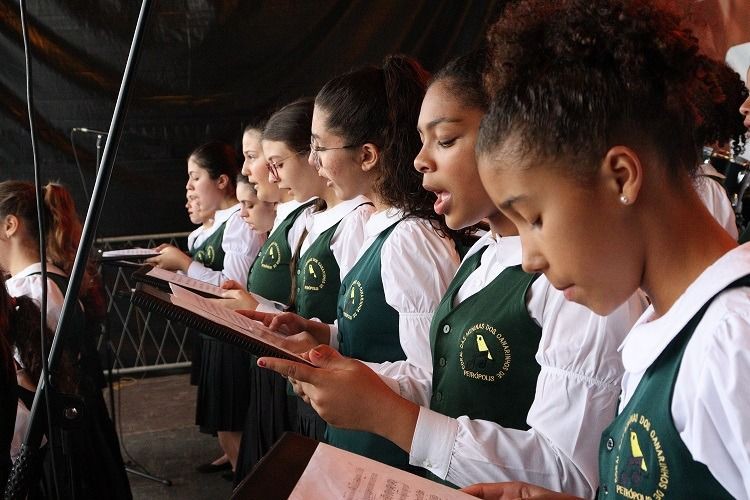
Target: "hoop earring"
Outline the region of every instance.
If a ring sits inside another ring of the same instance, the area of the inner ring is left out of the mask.
[[[629,198],[624,194],[620,194],[619,199],[620,202],[624,205],[628,205],[630,202]]]

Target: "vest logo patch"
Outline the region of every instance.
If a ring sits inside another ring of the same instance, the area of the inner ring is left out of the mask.
[[[511,348],[506,338],[494,327],[486,323],[478,323],[466,330],[460,340],[459,345],[459,359],[462,372],[465,377],[488,382],[498,382],[509,372],[511,365]]]
[[[215,257],[215,250],[213,245],[207,245],[205,248],[197,252],[195,256],[195,260],[206,266],[210,266],[213,265]]]
[[[271,270],[276,268],[280,264],[281,258],[281,253],[277,242],[272,242],[268,247],[262,259],[260,264],[262,268]]]
[[[346,293],[346,301],[342,313],[345,318],[349,320],[355,319],[361,310],[364,304],[364,292],[362,284],[359,280],[354,280],[350,286]]]
[[[616,492],[626,498],[640,500],[657,500],[665,498],[669,484],[670,473],[662,445],[657,433],[648,417],[634,413],[629,416],[619,441],[614,470],[614,481],[616,485]]]
[[[319,291],[324,288],[327,281],[327,277],[325,269],[320,261],[315,258],[308,258],[304,264],[303,273],[304,271],[304,289],[310,291]]]

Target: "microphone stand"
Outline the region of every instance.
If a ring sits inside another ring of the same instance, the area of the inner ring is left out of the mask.
[[[130,95],[131,83],[139,60],[145,24],[151,5],[151,0],[143,0],[127,61],[95,184],[68,286],[48,360],[49,370],[54,373],[59,363],[65,341],[62,337],[70,327],[88,257],[91,250],[111,175],[123,127]],[[26,498],[32,478],[36,477],[33,468],[38,462],[39,449],[45,430],[43,415],[44,392],[48,390],[44,382],[45,377],[40,377],[30,412],[29,426],[25,435],[19,456],[13,466],[5,491],[5,499]],[[62,419],[74,420],[80,411],[75,406],[58,410]]]

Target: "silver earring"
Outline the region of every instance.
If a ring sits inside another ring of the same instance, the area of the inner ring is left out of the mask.
[[[619,198],[620,202],[624,205],[628,205],[630,202],[629,198],[624,194],[620,194]]]

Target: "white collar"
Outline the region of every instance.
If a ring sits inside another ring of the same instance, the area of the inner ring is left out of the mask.
[[[315,230],[319,234],[330,228],[339,222],[347,215],[353,211],[359,206],[366,203],[371,203],[369,199],[363,195],[359,195],[353,199],[342,201],[333,207],[322,211],[313,213],[309,225],[311,230]]]
[[[389,207],[388,209],[382,210],[372,214],[368,220],[365,227],[366,234],[366,238],[374,237],[406,217],[403,211],[394,207]]]
[[[222,224],[226,221],[235,213],[240,210],[240,203],[238,203],[228,208],[216,211],[214,215],[214,222],[212,227],[218,226]]]
[[[276,214],[273,227],[275,228],[288,217],[291,213],[303,204],[295,200],[291,200],[286,202],[278,203],[275,208]]]
[[[516,235],[503,237],[498,235],[494,235],[490,230],[476,241],[465,255],[464,261],[479,251],[485,246],[490,247],[488,250],[502,256],[501,260],[505,262],[507,266],[521,265],[522,259],[522,250],[520,237]]]
[[[30,275],[36,274],[41,272],[41,263],[37,262],[28,266],[19,272],[12,276],[9,280],[18,279],[26,277]],[[64,276],[66,276],[66,273],[57,267],[48,262],[46,268],[48,272],[50,272]]]
[[[671,341],[705,304],[710,299],[739,278],[750,273],[750,242],[729,251],[702,272],[698,278],[690,285],[663,316],[653,319],[655,314],[653,306],[649,306],[633,327],[621,346],[623,363],[627,371],[636,373],[646,370]]]

